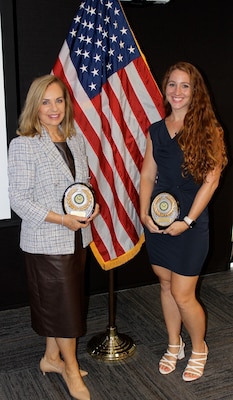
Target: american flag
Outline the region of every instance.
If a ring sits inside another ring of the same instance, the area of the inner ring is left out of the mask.
[[[93,240],[91,248],[98,262],[103,269],[108,270],[121,265],[134,257],[139,251],[144,241],[143,228],[140,221],[139,212],[139,188],[140,172],[145,149],[147,131],[150,124],[160,119],[163,115],[162,97],[157,85],[149,69],[146,61],[138,45],[118,0],[86,0],[81,3],[72,23],[68,34],[52,70],[53,74],[60,77],[68,86],[73,100],[75,113],[75,121],[85,138],[92,185],[95,191],[97,200],[101,208],[101,213],[94,221],[92,225]]]

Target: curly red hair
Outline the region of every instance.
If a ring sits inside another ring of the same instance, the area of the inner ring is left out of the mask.
[[[181,70],[189,74],[192,93],[191,100],[187,113],[184,120],[183,126],[177,136],[178,142],[184,154],[183,173],[185,174],[190,173],[198,183],[202,183],[206,177],[209,171],[213,170],[218,166],[222,171],[227,163],[227,158],[225,145],[223,128],[218,121],[214,112],[207,87],[202,76],[195,66],[186,62],[178,62],[169,68],[164,77],[162,85],[163,98],[164,102],[165,114],[168,117],[171,113],[171,107],[167,100],[165,95],[167,86],[171,73],[175,70]]]

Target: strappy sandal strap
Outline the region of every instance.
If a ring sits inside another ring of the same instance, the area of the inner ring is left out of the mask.
[[[203,375],[205,366],[207,359],[208,353],[208,349],[206,344],[205,342],[205,346],[206,352],[200,353],[192,351],[192,355],[193,354],[201,357],[197,358],[190,358],[186,367],[183,373],[183,380],[186,381],[191,381],[195,380],[199,378]],[[186,376],[186,374],[190,374],[195,376]]]
[[[168,364],[172,367],[174,367],[177,361],[178,355],[180,353],[171,353],[168,349],[161,359],[159,364],[161,365],[168,366],[167,364]],[[166,357],[171,357],[174,359],[169,359]]]
[[[202,362],[207,360],[207,355],[206,357],[197,359],[190,359],[189,362],[192,362],[192,365],[188,363],[184,373],[189,373],[195,375],[199,376],[198,377],[202,376],[205,365],[206,364]],[[203,353],[199,353],[204,355],[206,355]],[[195,354],[194,352],[193,354]]]
[[[170,349],[167,349],[166,353],[164,354],[159,363],[159,369],[160,373],[164,374],[168,374],[174,371],[176,367],[177,360],[180,359],[184,358],[184,349],[185,345],[183,342],[181,336],[180,339],[180,344],[178,345],[168,345],[168,348],[175,348],[179,349],[177,353],[173,353],[168,350]],[[161,368],[161,366],[168,368],[168,370]]]

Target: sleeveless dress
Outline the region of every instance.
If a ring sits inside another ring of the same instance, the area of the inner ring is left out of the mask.
[[[146,247],[151,265],[158,265],[166,268],[178,274],[186,276],[192,276],[199,275],[208,252],[209,243],[208,212],[207,207],[198,218],[194,227],[177,236],[163,235],[154,233],[150,233],[146,227],[144,227]],[[151,198],[151,202],[155,196],[161,192],[168,192],[174,195],[179,202],[180,208],[179,220],[183,220],[184,216],[188,215],[190,209],[196,194],[201,185],[196,184],[191,175],[183,177],[182,172],[183,154],[180,148],[176,137],[171,138],[168,131],[164,119],[151,125],[149,131],[153,145],[153,156],[158,167],[158,174]]]

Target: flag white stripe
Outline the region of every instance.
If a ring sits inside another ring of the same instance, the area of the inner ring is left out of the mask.
[[[134,138],[140,152],[142,156],[144,156],[145,146],[145,135],[139,124],[138,125],[137,117],[134,113],[128,101],[127,95],[124,91],[119,77],[116,73],[109,78],[109,82],[113,91],[115,94],[117,99],[120,99],[120,105],[122,109],[123,113],[123,117],[129,130],[131,134]],[[124,144],[124,137],[121,142],[118,138],[117,141],[119,143]],[[135,164],[136,171],[138,170],[138,166]],[[139,74],[137,79],[140,79]]]
[[[139,174],[138,167],[135,163],[128,149],[125,144],[124,140],[124,136],[120,128],[117,120],[115,119],[111,109],[107,107],[109,100],[105,92],[102,90],[102,98],[104,106],[103,107],[103,111],[106,117],[111,125],[111,137],[123,160],[124,166],[128,173],[131,179],[134,184],[136,183],[137,188],[138,174]],[[128,129],[132,132],[139,129],[138,126],[134,126],[134,122],[132,120],[132,124],[128,122]],[[123,102],[125,108],[130,112],[129,105],[127,102],[127,98],[123,99],[123,95],[121,91],[121,98]],[[140,133],[144,138],[145,143],[145,137],[142,131],[140,129]],[[108,148],[106,151],[110,151]],[[133,136],[136,137],[135,133]],[[126,110],[125,114],[128,112]],[[125,184],[125,182],[120,184]],[[107,110],[107,113],[104,111]],[[110,165],[114,165],[113,163]],[[112,153],[112,147],[111,150]]]
[[[161,115],[159,113],[155,105],[155,103],[151,97],[140,76],[133,62],[130,62],[125,68],[125,70],[138,98],[140,103],[142,103],[142,98],[143,100],[143,105],[146,105],[143,110],[147,116],[147,117],[150,122],[150,123],[155,122],[161,119]]]

